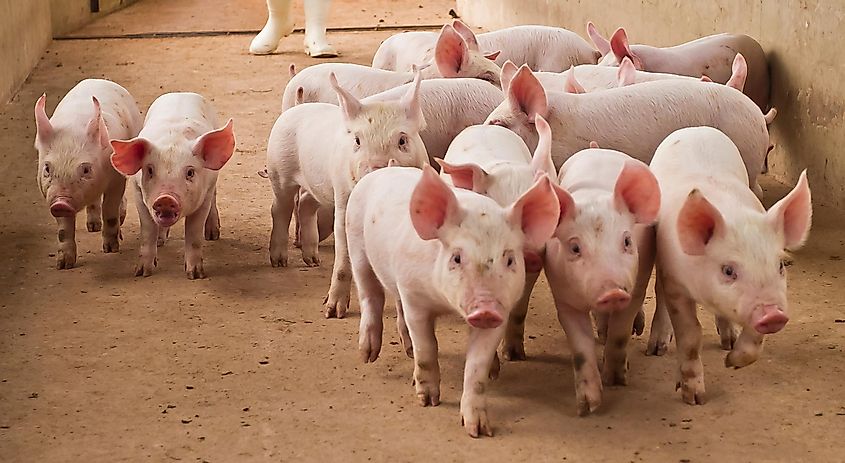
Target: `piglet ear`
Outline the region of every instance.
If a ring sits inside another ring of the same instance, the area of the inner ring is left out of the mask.
[[[511,81],[507,93],[511,108],[525,113],[532,122],[537,114],[545,117],[547,114],[547,100],[545,92],[541,84],[533,74],[527,65],[522,65]]]
[[[329,77],[330,84],[336,93],[342,110],[347,120],[355,119],[361,111],[362,105],[358,99],[339,85],[337,79],[336,75],[332,72]]]
[[[633,214],[637,223],[650,224],[656,220],[659,212],[661,195],[658,183],[648,166],[638,161],[626,161],[617,179],[614,192],[615,204],[618,211],[623,212],[628,211]]]
[[[726,84],[726,86],[734,88],[741,92],[743,91],[747,76],[747,63],[744,57],[741,53],[737,53],[732,64],[732,74]]]
[[[407,118],[412,125],[419,131],[425,129],[426,123],[419,101],[419,91],[421,83],[421,74],[418,69],[415,74],[413,82],[401,99],[400,103],[403,107]]]
[[[535,127],[539,137],[538,143],[533,155],[531,165],[535,173],[541,172],[545,173],[554,178],[557,174],[553,161],[551,152],[552,144],[552,135],[550,127],[547,121],[538,113],[535,117]]]
[[[509,220],[515,226],[520,228],[525,235],[526,247],[531,248],[540,248],[551,238],[557,227],[560,214],[560,205],[548,175],[542,175],[540,179],[527,191],[521,195],[511,207],[508,213]]]
[[[479,47],[476,36],[472,30],[465,24],[461,21],[457,19],[453,21],[452,26],[457,33],[464,39],[467,45],[470,50],[478,51]]]
[[[453,185],[458,188],[470,190],[482,194],[486,194],[488,186],[488,174],[481,167],[476,164],[471,163],[461,164],[452,164],[442,159],[435,158],[435,161],[441,166],[442,172],[450,175]]]
[[[713,239],[722,237],[725,232],[725,225],[723,217],[720,213],[703,195],[698,189],[694,189],[690,193],[684,203],[677,218],[677,232],[682,250],[689,255],[703,255],[706,251],[706,247]]]
[[[494,63],[499,56],[501,52],[501,50],[497,50],[497,51],[486,53],[483,56],[489,60],[494,61]]]
[[[626,56],[621,62],[617,72],[617,79],[618,87],[622,87],[636,83],[636,73],[637,71],[633,63],[630,58]]]
[[[117,171],[126,176],[131,176],[138,172],[142,167],[144,158],[150,152],[150,145],[148,141],[142,138],[136,138],[128,140],[111,140],[110,144],[114,152],[111,156],[111,164]]]
[[[643,70],[643,65],[640,58],[631,51],[627,35],[624,28],[620,28],[612,35],[610,42],[612,51],[620,63],[625,57],[629,57],[637,70]]]
[[[233,130],[233,120],[229,119],[227,123],[223,128],[207,132],[197,139],[192,149],[193,155],[203,159],[205,168],[212,170],[219,170],[226,164],[233,154],[235,146],[235,136]]]
[[[447,78],[458,77],[460,72],[467,65],[469,54],[469,50],[466,42],[455,30],[451,25],[444,25],[438,38],[435,48],[435,62],[441,75]]]
[[[54,132],[53,127],[46,113],[45,107],[46,105],[46,94],[42,94],[37,101],[34,109],[37,132],[36,139],[38,145],[45,146],[49,144],[53,137]]]
[[[579,94],[587,93],[586,92],[583,86],[576,80],[574,69],[574,65],[572,65],[566,74],[564,89],[565,93]]]
[[[594,149],[599,149],[600,147],[597,141],[590,141],[589,146],[589,148]]]
[[[609,41],[603,36],[599,33],[596,27],[592,21],[588,21],[587,25],[587,29],[588,35],[598,50],[602,54],[600,55],[605,55],[611,51],[611,45]]]
[[[99,144],[104,148],[109,146],[109,140],[108,129],[102,116],[100,102],[95,96],[92,96],[92,100],[94,107],[94,114],[87,127],[87,132],[89,139]]]
[[[560,210],[557,225],[558,226],[568,219],[574,217],[576,209],[574,200],[567,190],[554,182],[552,182],[552,187],[558,200]]]
[[[454,193],[451,189],[439,176],[431,166],[425,165],[423,169],[423,173],[412,194],[410,202],[410,211],[412,223],[419,237],[424,240],[438,239],[441,229],[446,225],[458,225],[461,220],[461,212]]]
[[[788,250],[795,250],[801,247],[805,241],[811,228],[812,210],[811,193],[807,178],[806,170],[803,170],[795,187],[783,198],[770,208],[767,214],[767,219],[778,233],[783,233],[784,239],[784,248]]]
[[[501,83],[501,87],[504,93],[507,93],[511,81],[518,71],[517,67],[512,61],[508,60],[503,64],[500,76]]]

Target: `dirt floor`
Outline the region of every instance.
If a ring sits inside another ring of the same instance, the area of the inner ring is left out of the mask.
[[[273,269],[268,262],[271,193],[267,182],[255,173],[264,166],[264,146],[278,111],[290,61],[300,67],[315,63],[300,53],[301,34],[285,39],[283,53],[256,58],[247,54],[249,35],[224,37],[54,42],[12,103],[0,108],[0,158],[5,171],[0,190],[0,460],[9,461],[437,461],[843,461],[845,423],[845,323],[835,321],[845,317],[843,213],[818,206],[809,245],[794,256],[790,284],[792,320],[784,332],[770,337],[761,361],[742,370],[725,370],[710,315],[701,315],[706,331],[704,356],[709,402],[696,408],[683,403],[674,388],[676,364],[672,347],[669,358],[644,357],[645,337],[631,343],[629,387],[606,389],[604,404],[595,415],[580,419],[575,414],[572,366],[545,281],[536,287],[526,328],[528,361],[504,364],[500,379],[490,387],[489,407],[497,437],[472,440],[463,433],[458,410],[467,330],[456,316],[439,324],[443,404],[435,408],[419,408],[411,385],[412,363],[400,350],[391,320],[386,322],[386,341],[378,363],[362,366],[357,355],[357,303],[347,320],[323,319],[321,304],[330,278],[330,267]],[[160,253],[158,271],[150,278],[131,277],[138,249],[139,226],[134,208],[130,208],[120,254],[102,254],[99,234],[79,232],[79,267],[64,272],[54,269],[55,225],[37,190],[32,106],[42,91],[49,95],[48,112],[79,79],[104,76],[125,85],[144,108],[161,92],[193,90],[212,98],[221,116],[235,118],[238,152],[219,177],[219,202],[223,226],[221,240],[205,246],[206,280],[188,281],[183,274],[182,225]],[[262,27],[261,0],[250,0],[242,10],[214,8],[229,2],[192,0],[178,3],[204,6],[196,25],[175,18],[190,11],[169,6],[167,18],[156,7],[177,2],[146,0],[88,27],[86,33],[121,33],[120,24],[163,24],[205,30],[220,24],[245,29]],[[450,2],[364,2],[336,0],[332,25],[371,23],[374,15],[402,24],[444,22]],[[345,60],[367,64],[380,41],[393,32],[331,34]],[[787,189],[770,181],[766,185],[769,205]],[[332,250],[330,243],[320,248],[329,263]]]

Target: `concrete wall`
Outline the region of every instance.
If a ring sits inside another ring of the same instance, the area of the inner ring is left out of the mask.
[[[0,0],[0,105],[9,101],[37,63],[53,37],[64,35],[77,29],[98,17],[106,14],[137,0],[99,0],[100,13],[90,13],[91,0]]]
[[[95,18],[106,14],[134,2],[136,0],[99,0],[99,13],[91,13],[91,0],[49,0],[51,4],[53,36],[58,37],[71,32],[83,26]]]
[[[36,65],[51,39],[50,9],[49,0],[0,0],[0,104],[7,102],[26,78],[32,68]]]
[[[777,179],[792,184],[802,169],[807,167],[815,202],[845,207],[845,66],[845,50],[839,28],[845,17],[845,2],[825,0],[721,0],[699,1],[635,0],[457,0],[459,13],[470,25],[493,29],[519,24],[544,24],[564,27],[577,32],[586,38],[585,25],[588,20],[595,22],[603,34],[610,35],[619,25],[625,27],[632,42],[663,46],[671,45],[718,32],[744,33],[757,38],[768,55],[772,77],[771,103],[780,111],[771,129],[772,141],[777,145],[769,159],[770,171]]]

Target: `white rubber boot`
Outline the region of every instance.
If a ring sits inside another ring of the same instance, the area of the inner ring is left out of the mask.
[[[280,40],[293,32],[294,24],[291,14],[291,8],[292,0],[266,0],[268,12],[268,18],[267,22],[261,31],[252,41],[250,45],[250,53],[260,55],[273,53],[278,47]]]
[[[334,57],[338,55],[337,51],[328,43],[326,36],[326,23],[328,16],[331,0],[304,0],[306,24],[305,25],[305,39],[304,43],[305,53],[312,57],[318,58],[325,57]]]

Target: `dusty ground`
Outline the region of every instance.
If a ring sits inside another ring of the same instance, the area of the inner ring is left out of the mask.
[[[702,407],[685,406],[674,389],[675,358],[643,357],[644,338],[632,342],[630,387],[606,389],[605,403],[595,416],[575,417],[572,371],[565,340],[554,315],[546,283],[537,286],[527,326],[529,361],[505,364],[500,379],[491,387],[490,412],[496,426],[496,438],[473,440],[463,435],[458,412],[466,329],[457,319],[442,320],[439,330],[443,376],[443,404],[436,408],[418,408],[410,382],[413,366],[396,345],[385,343],[381,360],[372,365],[360,365],[356,352],[357,304],[347,320],[323,320],[321,305],[330,274],[329,267],[274,269],[268,265],[270,189],[254,172],[263,167],[265,142],[278,111],[290,60],[301,66],[314,63],[298,53],[301,34],[283,42],[288,52],[264,58],[247,55],[248,36],[197,38],[54,42],[44,59],[0,118],[0,150],[4,174],[0,190],[0,388],[0,461],[361,461],[529,461],[843,461],[845,323],[843,271],[845,217],[839,212],[818,206],[809,246],[795,255],[790,284],[793,319],[784,332],[771,337],[761,361],[738,371],[726,370],[709,315],[701,317],[707,330],[704,358],[710,402]],[[239,151],[219,177],[222,239],[205,247],[207,280],[189,281],[183,276],[181,225],[160,255],[159,271],[149,279],[131,277],[138,247],[138,218],[131,209],[120,254],[102,254],[99,235],[80,232],[80,267],[67,271],[54,270],[55,226],[36,188],[31,105],[46,90],[50,113],[62,94],[84,77],[107,77],[125,85],[145,108],[161,92],[192,89],[211,97],[222,115],[235,117]],[[334,34],[333,39],[349,61],[367,63],[376,47],[390,32]],[[203,25],[216,13],[233,27],[258,28],[263,24],[263,12],[208,9],[203,12]],[[148,0],[106,19],[120,25],[121,14],[140,24],[157,21],[156,10],[135,11],[160,1]],[[359,2],[338,2],[333,22],[359,21]],[[443,21],[449,3],[425,2],[423,23]],[[381,2],[377,5],[412,14],[416,22],[418,2]],[[784,193],[784,186],[767,183],[769,203]],[[389,322],[385,340],[394,344],[398,339]],[[321,247],[329,263],[332,247]]]

